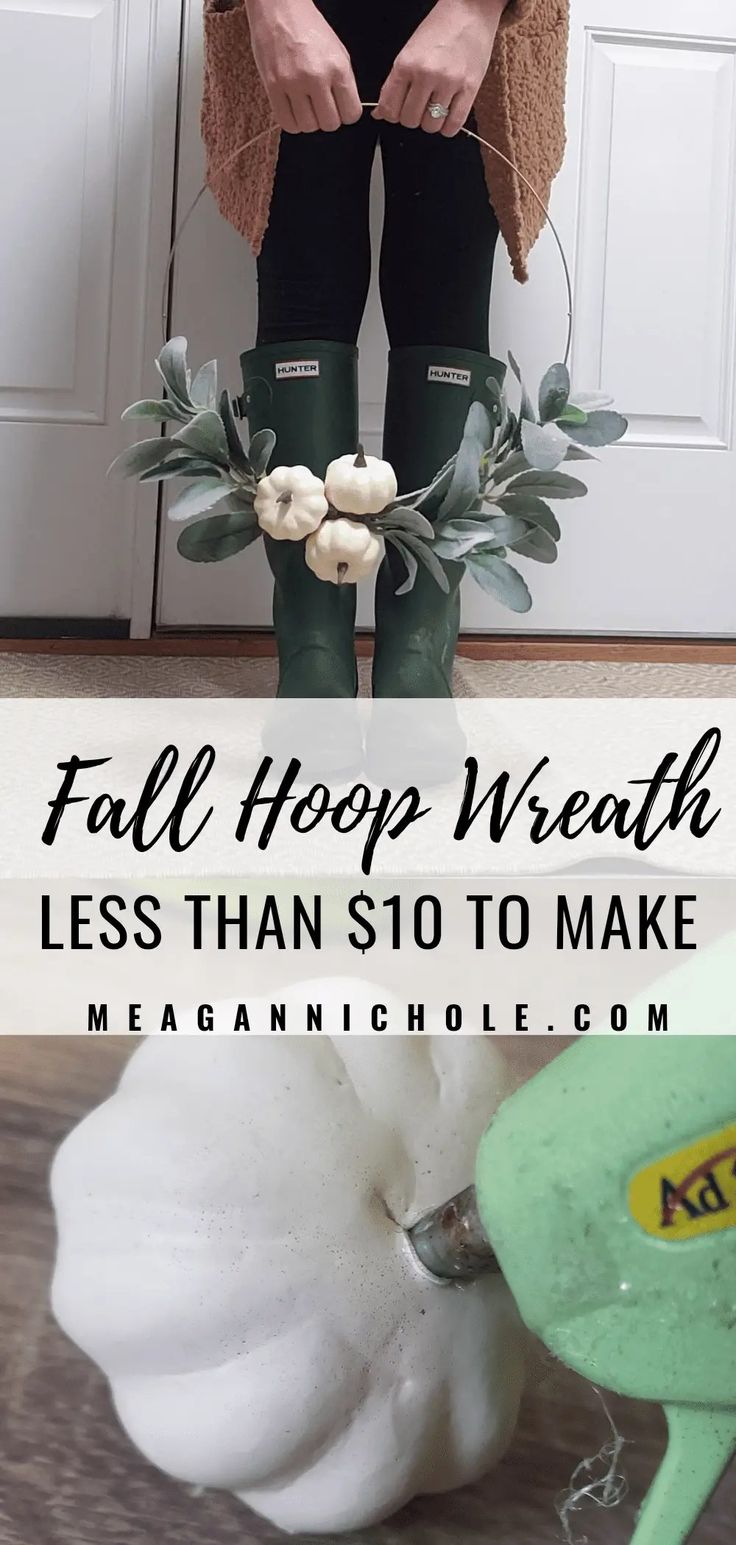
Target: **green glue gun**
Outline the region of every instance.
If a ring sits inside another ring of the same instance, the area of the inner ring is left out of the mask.
[[[526,1324],[562,1362],[598,1385],[625,1395],[663,1403],[670,1433],[667,1451],[639,1516],[633,1545],[683,1545],[736,1450],[736,1037],[619,1038],[598,1035],[567,1050],[502,1105],[479,1145],[475,1186],[415,1226],[412,1237],[421,1259],[440,1275],[466,1277],[493,1263],[503,1272]]]

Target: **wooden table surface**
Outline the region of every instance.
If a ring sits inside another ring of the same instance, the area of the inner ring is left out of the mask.
[[[46,1188],[51,1153],[77,1119],[108,1093],[131,1046],[123,1040],[0,1037],[0,1545],[237,1545],[254,1545],[288,1538],[252,1515],[232,1497],[212,1491],[199,1495],[160,1474],[135,1453],[114,1419],[103,1377],[58,1331],[48,1311],[48,1289],[55,1235]],[[518,1434],[505,1461],[482,1485],[444,1497],[417,1501],[386,1525],[350,1537],[356,1545],[538,1545],[550,1545],[562,1537],[554,1505],[581,1457],[595,1451],[608,1434],[594,1391],[573,1376],[557,1368],[543,1371],[525,1400]],[[615,1421],[627,1440],[622,1463],[631,1487],[627,1500],[611,1512],[589,1508],[576,1515],[576,1537],[597,1545],[628,1545],[635,1512],[664,1445],[664,1423],[658,1409],[612,1398]],[[726,1477],[693,1539],[700,1545],[733,1545],[736,1504],[736,1468]]]

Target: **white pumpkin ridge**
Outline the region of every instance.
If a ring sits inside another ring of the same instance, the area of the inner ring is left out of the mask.
[[[336,584],[355,583],[373,574],[381,563],[385,550],[384,539],[363,520],[352,519],[340,515],[324,520],[317,530],[307,538],[305,546],[305,562],[319,579]]]
[[[227,1488],[283,1528],[327,1534],[364,1527],[387,1516],[417,1494],[447,1490],[477,1479],[499,1458],[511,1436],[522,1381],[524,1334],[504,1281],[491,1275],[458,1288],[438,1283],[418,1266],[404,1231],[425,1212],[469,1183],[478,1141],[496,1107],[517,1083],[502,1052],[478,1036],[460,1040],[428,1036],[421,1038],[211,1038],[151,1039],[136,1051],[112,1097],[65,1139],[54,1164],[51,1186],[60,1228],[52,1304],[62,1327],[107,1373],[118,1413],[131,1437],[153,1463],[190,1484]],[[291,988],[282,997],[300,1002],[346,991],[335,981]]]
[[[260,527],[275,540],[301,541],[316,530],[329,511],[323,481],[304,466],[287,467],[281,465],[259,480],[254,498],[254,509]]]
[[[359,445],[357,454],[344,455],[330,462],[325,477],[325,492],[329,503],[342,513],[362,517],[380,514],[397,497],[398,487],[396,475],[390,464],[375,457],[365,455],[363,447]]]

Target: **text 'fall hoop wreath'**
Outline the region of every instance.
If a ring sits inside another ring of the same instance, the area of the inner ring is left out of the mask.
[[[163,345],[156,364],[164,385],[164,397],[135,403],[124,412],[124,419],[146,419],[160,426],[156,436],[126,448],[112,465],[118,473],[151,483],[181,478],[184,490],[167,506],[168,519],[184,523],[177,545],[179,554],[193,562],[215,562],[238,554],[266,532],[275,539],[303,542],[306,563],[321,580],[341,585],[375,573],[389,543],[402,561],[396,594],[412,590],[420,565],[446,594],[449,590],[448,565],[460,565],[493,598],[516,613],[528,612],[533,600],[523,574],[508,561],[509,553],[547,565],[556,561],[561,531],[553,503],[587,495],[585,482],[561,469],[563,463],[591,460],[595,449],[619,440],[629,426],[601,393],[573,394],[568,367],[572,333],[573,294],[570,271],[561,237],[541,197],[511,160],[467,126],[461,131],[509,165],[539,205],[553,234],[563,268],[567,301],[567,332],[563,359],[545,371],[534,407],[513,354],[508,359],[519,386],[519,405],[511,408],[504,383],[489,375],[482,400],[471,403],[459,449],[425,487],[399,495],[392,467],[351,444],[321,479],[303,467],[268,467],[277,440],[272,428],[262,428],[244,444],[229,391],[218,391],[216,360],[208,361],[193,378],[187,365],[185,337],[167,339],[167,305],[173,260],[186,227],[209,184],[201,186],[178,226],[167,258],[161,305]],[[257,143],[280,130],[273,124],[239,147],[214,171],[217,177]],[[174,433],[161,434],[160,425],[174,423]]]

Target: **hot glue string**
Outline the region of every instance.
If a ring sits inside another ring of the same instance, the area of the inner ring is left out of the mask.
[[[165,344],[168,335],[167,320],[169,289],[172,265],[182,237],[189,222],[211,182],[221,175],[241,156],[261,141],[280,131],[278,125],[271,125],[240,146],[212,171],[209,178],[200,188],[176,228],[166,262],[162,287],[161,310],[162,337]],[[568,364],[571,348],[573,317],[573,293],[570,269],[562,239],[546,205],[537,191],[515,164],[496,147],[469,128],[463,127],[461,132],[479,143],[483,148],[503,161],[515,174],[531,194],[542,212],[555,240],[564,272],[567,300],[567,331],[563,363]],[[372,109],[378,104],[372,103],[361,103],[363,109]]]
[[[562,1528],[565,1545],[588,1545],[587,1535],[575,1538],[570,1517],[587,1501],[601,1508],[612,1509],[619,1505],[627,1495],[628,1483],[625,1476],[618,1471],[619,1460],[626,1441],[619,1432],[607,1402],[601,1390],[593,1384],[593,1389],[600,1402],[609,1425],[611,1436],[602,1445],[597,1454],[581,1460],[574,1470],[568,1489],[557,1502],[556,1509]]]

